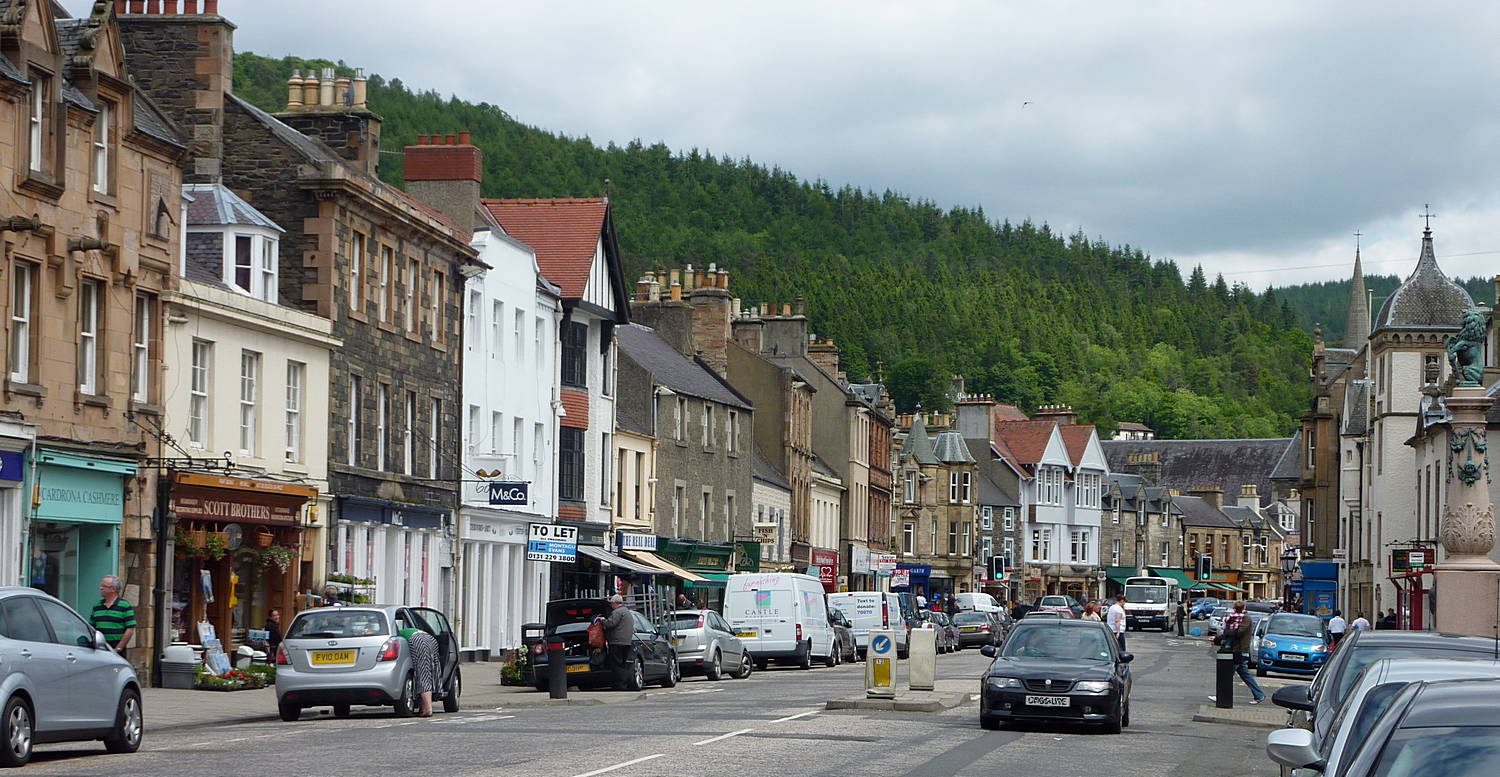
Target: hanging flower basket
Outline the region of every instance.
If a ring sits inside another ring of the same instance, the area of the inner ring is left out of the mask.
[[[267,548],[272,546],[274,541],[274,533],[264,527],[259,527],[256,532],[255,539],[258,548]]]
[[[259,558],[261,565],[267,567],[274,566],[282,572],[286,572],[293,563],[299,559],[301,554],[299,549],[282,546],[271,546],[259,550]]]
[[[228,552],[228,532],[206,532],[204,541],[201,546],[204,554],[209,558],[215,560],[223,558]]]

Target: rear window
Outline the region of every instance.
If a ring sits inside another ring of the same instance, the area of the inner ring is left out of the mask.
[[[989,619],[985,614],[976,612],[965,612],[954,616],[953,621],[958,624],[987,623]]]
[[[861,616],[869,617],[880,614],[881,601],[877,596],[844,596],[840,597],[829,597],[829,603],[833,609],[852,619]]]
[[[699,628],[701,616],[696,613],[674,613],[670,619],[670,627],[675,630]]]
[[[341,608],[332,610],[303,613],[296,618],[286,635],[286,639],[344,638],[388,635],[388,628],[385,613],[381,611]]]

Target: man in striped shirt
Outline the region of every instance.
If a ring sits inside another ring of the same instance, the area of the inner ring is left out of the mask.
[[[137,626],[133,606],[121,598],[124,583],[116,576],[108,575],[102,578],[99,588],[101,599],[94,607],[91,613],[90,622],[95,629],[102,633],[110,646],[123,657]]]

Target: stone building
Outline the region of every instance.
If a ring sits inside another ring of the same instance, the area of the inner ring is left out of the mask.
[[[222,183],[287,231],[280,241],[279,301],[330,320],[341,346],[331,355],[329,481],[335,507],[329,569],[360,590],[347,593],[389,603],[425,604],[455,610],[454,536],[461,467],[460,429],[463,273],[478,269],[470,223],[461,223],[377,179],[381,118],[367,108],[363,74],[311,73],[292,77],[284,110],[273,116],[232,93],[233,26],[211,2],[200,8],[190,1],[175,15],[154,4],[132,4],[119,21],[126,51],[141,64],[136,81],[193,139],[183,175],[193,183]]]
[[[788,483],[756,445],[752,462],[752,499],[754,514],[753,532],[760,545],[760,571],[791,571],[790,538],[790,518],[792,491]]]
[[[900,536],[898,569],[906,569],[910,581],[909,590],[931,598],[936,593],[950,594],[978,590],[979,578],[976,573],[976,543],[979,507],[979,466],[958,431],[948,428],[929,437],[926,414],[918,413],[898,418],[898,427],[906,426],[897,460],[897,477],[903,484],[911,483],[913,488],[902,496],[895,509]],[[951,415],[933,415],[934,425],[940,428],[952,426]]]
[[[1100,562],[1110,580],[1105,592],[1107,596],[1123,591],[1123,578],[1150,573],[1147,568],[1184,570],[1181,517],[1173,507],[1169,491],[1163,487],[1151,485],[1142,476],[1115,472],[1107,476],[1103,503],[1104,517],[1101,521]]]
[[[130,657],[140,665],[149,661],[166,623],[161,600],[155,597],[172,552],[159,531],[157,460],[163,435],[162,295],[175,289],[182,223],[179,166],[186,149],[179,132],[142,90],[135,88],[113,5],[95,2],[86,18],[65,18],[52,3],[0,2],[0,160],[4,161],[7,207],[0,215],[0,287],[4,287],[5,379],[0,401],[0,573],[4,584],[33,585],[86,612],[98,600],[97,585],[103,574],[121,574],[140,621]]]

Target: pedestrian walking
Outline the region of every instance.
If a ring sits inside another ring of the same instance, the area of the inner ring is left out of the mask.
[[[927,609],[928,601],[924,595],[920,592],[916,594],[915,599],[918,609]]]
[[[107,642],[122,658],[127,657],[127,651],[137,625],[133,605],[122,598],[123,582],[118,576],[106,575],[101,580],[99,587],[101,599],[92,609],[90,617],[90,625],[96,630],[103,634]]]
[[[950,595],[946,601],[946,613],[950,616],[956,615],[959,611],[959,606],[955,595]]]
[[[1096,622],[1102,622],[1102,618],[1099,612],[1096,603],[1089,602],[1084,604],[1084,610],[1081,619]]]
[[[1126,643],[1125,636],[1127,615],[1124,607],[1125,599],[1124,594],[1120,594],[1115,597],[1115,602],[1107,610],[1107,624],[1111,632],[1115,634],[1121,652],[1126,652]]]
[[[432,705],[433,693],[438,685],[439,665],[439,644],[435,637],[422,629],[414,628],[405,628],[398,633],[406,639],[411,652],[415,689],[419,696],[419,708],[416,714],[420,717],[431,717],[433,713]]]
[[[1250,704],[1259,704],[1266,696],[1249,670],[1248,661],[1253,629],[1249,619],[1244,615],[1245,606],[1243,601],[1236,601],[1232,610],[1225,618],[1219,641],[1221,647],[1229,647],[1234,655],[1234,668],[1251,692],[1253,697]]]
[[[1350,631],[1358,631],[1370,629],[1372,624],[1361,614],[1356,613],[1356,618],[1349,626]]]
[[[628,690],[631,683],[627,682],[628,677],[627,668],[631,662],[631,654],[635,628],[632,610],[624,604],[623,597],[617,594],[608,598],[612,609],[604,621],[607,657],[612,673],[612,685],[615,690]]]
[[[1187,618],[1186,608],[1183,602],[1179,600],[1176,605],[1176,632],[1179,637],[1185,636],[1185,622]]]
[[[1335,649],[1344,636],[1347,628],[1346,620],[1342,616],[1341,610],[1336,609],[1327,624],[1330,637],[1331,644]]]
[[[1394,609],[1390,608],[1383,617],[1379,620],[1378,628],[1384,630],[1393,630],[1398,628],[1398,623],[1396,613]]]

